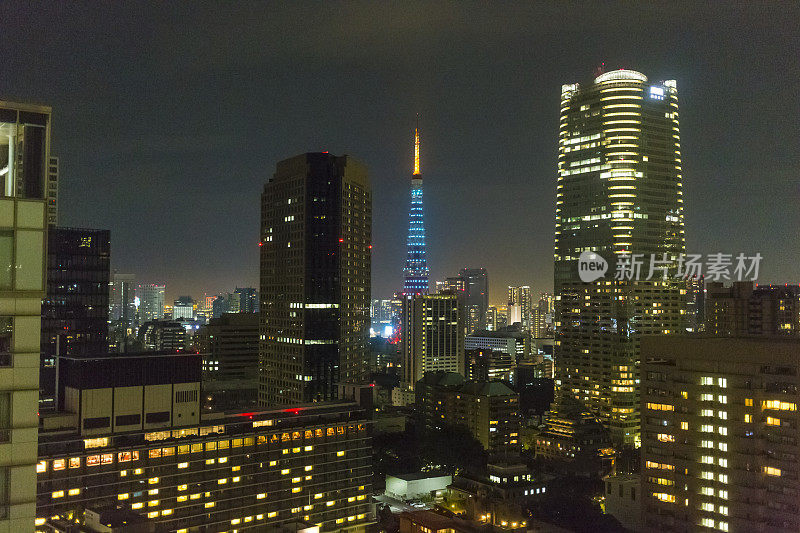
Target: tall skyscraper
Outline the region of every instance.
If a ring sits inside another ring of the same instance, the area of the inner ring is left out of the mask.
[[[414,168],[411,181],[411,199],[409,221],[409,229],[407,241],[407,252],[406,265],[404,269],[404,294],[427,294],[429,290],[429,269],[427,265],[424,221],[422,177],[420,170],[420,144],[419,131],[417,127],[415,134]]]
[[[41,336],[41,303],[45,293],[46,183],[49,157],[51,108],[44,106],[0,101],[0,228],[0,286],[3,315],[0,319],[0,444],[0,453],[3,457],[0,470],[0,531],[31,531],[35,520],[36,484],[35,474],[38,421],[37,413],[39,391],[38,376]]]
[[[165,284],[138,284],[136,291],[136,297],[138,301],[138,322],[141,323],[164,319],[165,291]]]
[[[239,295],[239,313],[257,313],[259,310],[258,291],[254,288],[236,288],[234,293]]]
[[[401,341],[403,358],[403,386],[410,389],[429,371],[443,371],[464,374],[464,329],[458,297],[452,294],[442,293],[434,295],[405,295],[403,300]]]
[[[486,315],[488,308],[488,276],[485,268],[464,268],[460,270],[459,275],[464,281],[465,295],[464,303],[465,307],[464,319],[467,330],[467,334],[471,334],[476,331],[486,329],[487,323]]]
[[[639,279],[615,280],[618,256],[629,254],[675,258],[685,250],[677,89],[673,80],[649,84],[646,75],[628,70],[618,70],[602,74],[586,85],[572,84],[562,86],[555,238],[556,343],[555,348],[556,382],[560,389],[584,402],[610,429],[615,443],[637,444],[639,436],[639,336],[643,334],[675,333],[682,328],[685,315],[685,284],[662,280],[660,271],[652,281],[646,281],[647,265]],[[593,252],[607,262],[606,276],[585,284],[578,275],[578,257],[585,252]]]
[[[128,338],[134,334],[136,314],[135,291],[136,287],[135,280],[135,275],[114,272],[109,283],[109,306],[110,344],[113,350],[126,351]]]
[[[108,308],[110,265],[110,234],[108,230],[64,228],[50,226],[48,230],[47,269],[47,291],[42,303],[42,322],[40,384],[40,408],[54,407],[55,389],[56,355],[67,356],[84,356],[105,353],[108,348]]]
[[[361,382],[368,373],[367,341],[369,329],[371,254],[371,191],[366,168],[350,156],[336,156],[326,153],[308,153],[278,162],[275,174],[265,186],[262,196],[261,247],[261,377],[259,401],[263,407],[336,398],[338,382]]]
[[[532,309],[531,287],[527,286],[508,286],[508,304],[509,308],[512,306],[518,307],[519,315],[515,316],[513,321],[509,318],[509,325],[517,321],[521,322],[523,330],[529,330],[531,325],[530,321]]]

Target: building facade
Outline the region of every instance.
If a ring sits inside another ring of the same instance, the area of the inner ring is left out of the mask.
[[[508,286],[508,301],[509,311],[513,307],[515,316],[511,317],[507,320],[507,324],[511,325],[516,322],[520,322],[524,330],[529,330],[531,325],[530,321],[532,309],[532,303],[531,290],[529,286]]]
[[[415,386],[415,398],[417,410],[425,427],[442,429],[451,426],[464,426],[486,450],[496,454],[509,455],[517,454],[521,450],[519,436],[520,425],[519,408],[519,395],[501,382],[485,382],[465,381],[461,374],[440,371],[427,373]]]
[[[195,335],[195,346],[203,358],[203,397],[202,402],[204,411],[219,411],[251,408],[257,404],[259,360],[259,331],[260,317],[255,313],[237,313],[235,314],[224,314],[219,318],[212,318],[207,325],[202,326]]]
[[[35,514],[35,450],[37,442],[38,372],[40,365],[41,321],[41,303],[45,293],[46,260],[45,253],[47,220],[46,207],[46,183],[50,146],[50,127],[51,111],[50,107],[0,101],[0,167],[3,171],[0,180],[0,251],[2,258],[0,272],[1,304],[4,311],[0,320],[0,428],[0,525],[0,532],[29,531]]]
[[[239,295],[239,313],[259,313],[259,299],[257,290],[254,288],[236,288],[234,293]]]
[[[800,336],[800,285],[756,285],[750,281],[742,281],[726,286],[718,282],[706,283],[706,296],[704,304],[706,315],[704,330],[708,334],[722,336]]]
[[[119,273],[114,271],[109,284],[109,315],[110,345],[114,350],[125,351],[127,347],[128,338],[135,334],[136,324],[136,309],[135,294],[136,288],[135,275]]]
[[[134,514],[152,523],[154,530],[178,533],[193,531],[271,530],[300,525],[325,531],[363,531],[373,520],[369,503],[372,473],[370,432],[362,409],[353,403],[331,403],[268,411],[239,412],[232,414],[200,413],[200,367],[198,354],[149,357],[163,361],[142,363],[139,357],[117,356],[109,360],[73,361],[65,366],[65,411],[42,420],[38,462],[35,467],[37,504],[35,522],[37,531],[63,531],[66,526],[83,523],[92,513],[113,509]],[[90,376],[82,367],[87,364],[105,372]],[[31,531],[33,518],[24,527]]]
[[[154,284],[139,284],[136,289],[136,297],[138,301],[138,323],[160,320],[164,319],[165,295],[166,288],[165,284]]]
[[[365,379],[368,369],[367,341],[369,329],[371,254],[371,191],[366,168],[349,156],[336,156],[326,153],[308,153],[279,162],[274,177],[266,184],[262,195],[261,254],[261,381],[259,400],[262,407],[336,398],[337,382],[359,382]]]
[[[437,371],[464,373],[465,362],[464,353],[464,328],[458,298],[452,294],[443,293],[434,295],[405,295],[403,300],[401,342],[403,382],[409,388],[413,388],[414,384],[422,378],[426,372]]]
[[[181,296],[173,302],[173,307],[172,320],[193,320],[195,315],[195,303],[191,296]]]
[[[659,259],[675,260],[685,249],[681,162],[677,88],[674,79],[651,84],[645,75],[628,69],[603,73],[587,85],[571,84],[562,86],[555,235],[556,344],[555,349],[556,381],[562,392],[582,400],[611,430],[615,443],[638,445],[640,420],[638,394],[639,338],[642,334],[675,333],[685,327],[685,285],[678,281],[663,280],[659,270],[651,281],[648,277],[651,253]],[[587,283],[580,279],[579,258],[586,253],[591,261],[606,262],[606,275]],[[616,280],[616,273],[625,263],[617,258],[641,253],[647,262],[638,278],[634,273]]]
[[[47,265],[47,291],[42,303],[42,323],[40,382],[40,408],[52,408],[55,398],[55,369],[56,355],[78,356],[105,353],[108,348],[108,324],[110,261],[110,234],[109,230],[66,228],[50,226],[48,232]]]
[[[646,531],[673,531],[787,532],[800,530],[800,509],[797,504],[800,491],[800,420],[798,416],[798,359],[800,340],[793,338],[767,337],[727,338],[700,336],[661,336],[642,339],[642,509]]]

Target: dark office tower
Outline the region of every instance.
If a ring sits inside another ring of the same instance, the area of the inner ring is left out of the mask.
[[[239,313],[257,313],[259,310],[258,293],[255,288],[235,288],[234,294],[239,294]]]
[[[259,402],[264,406],[332,399],[337,395],[337,382],[362,382],[368,370],[367,340],[369,327],[371,249],[371,192],[366,168],[349,156],[336,156],[326,153],[308,153],[279,162],[275,174],[265,186],[262,196],[261,247],[261,374]]]
[[[639,337],[643,334],[675,333],[685,327],[685,283],[662,281],[662,272],[657,271],[652,281],[646,281],[651,254],[673,260],[685,250],[677,89],[674,80],[652,83],[640,72],[619,70],[602,74],[586,85],[562,85],[554,260],[554,288],[557,302],[555,352],[556,382],[562,392],[583,401],[609,428],[615,443],[637,444],[640,424],[639,397]],[[643,254],[647,261],[638,279],[615,280],[618,255]],[[592,260],[600,264],[598,256],[608,264],[605,275],[588,283],[580,280],[577,262],[582,253],[596,253]]]
[[[219,318],[212,318],[208,324],[200,327],[195,336],[195,345],[203,357],[203,395],[201,403],[206,411],[221,411],[252,408],[257,404],[259,355],[259,317],[257,313],[225,313]]]
[[[42,323],[40,385],[40,407],[51,408],[55,397],[55,355],[74,356],[96,355],[108,351],[108,308],[110,265],[110,239],[108,230],[50,227],[48,232],[47,265],[47,291],[42,303]]]
[[[122,274],[114,272],[109,283],[109,313],[110,335],[110,347],[115,351],[126,351],[129,339],[134,335],[136,313],[135,292],[136,288],[135,275],[131,274]]]
[[[467,334],[471,334],[476,331],[486,329],[486,315],[488,308],[488,276],[485,268],[465,268],[460,271],[459,275],[464,281],[465,296],[464,301],[465,308],[464,317],[467,329]]]
[[[424,219],[422,178],[420,170],[420,160],[419,153],[420,147],[419,130],[417,127],[415,135],[414,169],[411,181],[411,199],[409,219],[409,229],[407,241],[407,252],[406,265],[404,269],[404,294],[427,294],[429,290],[429,269],[427,265],[426,252]]]

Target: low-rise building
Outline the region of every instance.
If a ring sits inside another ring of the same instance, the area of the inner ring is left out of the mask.
[[[452,482],[453,478],[449,475],[440,475],[427,472],[417,472],[419,473],[388,475],[386,477],[386,488],[385,490],[387,495],[400,500],[407,500],[421,498],[430,496],[438,491],[444,491]]]
[[[461,425],[465,426],[486,450],[495,453],[511,454],[518,453],[520,448],[519,433],[520,424],[519,409],[519,395],[501,382],[481,382],[465,381],[461,374],[446,372],[428,372],[417,384],[415,388],[417,409],[427,427],[438,428]]]
[[[37,471],[37,531],[56,531],[60,522],[87,521],[87,510],[98,512],[115,509],[133,512],[155,523],[157,531],[179,532],[248,529],[264,531],[302,522],[325,531],[363,531],[373,520],[369,505],[372,472],[371,439],[366,414],[360,406],[346,401],[249,412],[200,413],[200,356],[195,354],[171,354],[145,357],[119,356],[59,362],[64,388],[64,412],[41,419]]]

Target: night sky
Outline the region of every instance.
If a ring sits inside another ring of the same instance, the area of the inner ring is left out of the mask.
[[[193,3],[5,3],[0,6],[0,99],[43,102],[53,106],[52,152],[61,158],[60,225],[111,229],[113,269],[135,273],[142,282],[166,281],[168,299],[187,293],[194,296],[258,284],[259,193],[279,160],[308,150],[350,154],[367,163],[373,187],[373,296],[386,297],[402,285],[415,113],[420,113],[429,264],[433,281],[468,266],[488,268],[491,302],[503,302],[507,284],[529,284],[536,290],[551,290],[559,99],[561,84],[589,80],[597,67],[639,69],[652,80],[677,79],[680,103],[687,247],[689,253],[763,253],[761,281],[799,281],[800,151],[800,10],[795,3],[728,4],[723,10],[662,2],[631,10],[609,3],[427,3],[208,2],[207,9]]]

